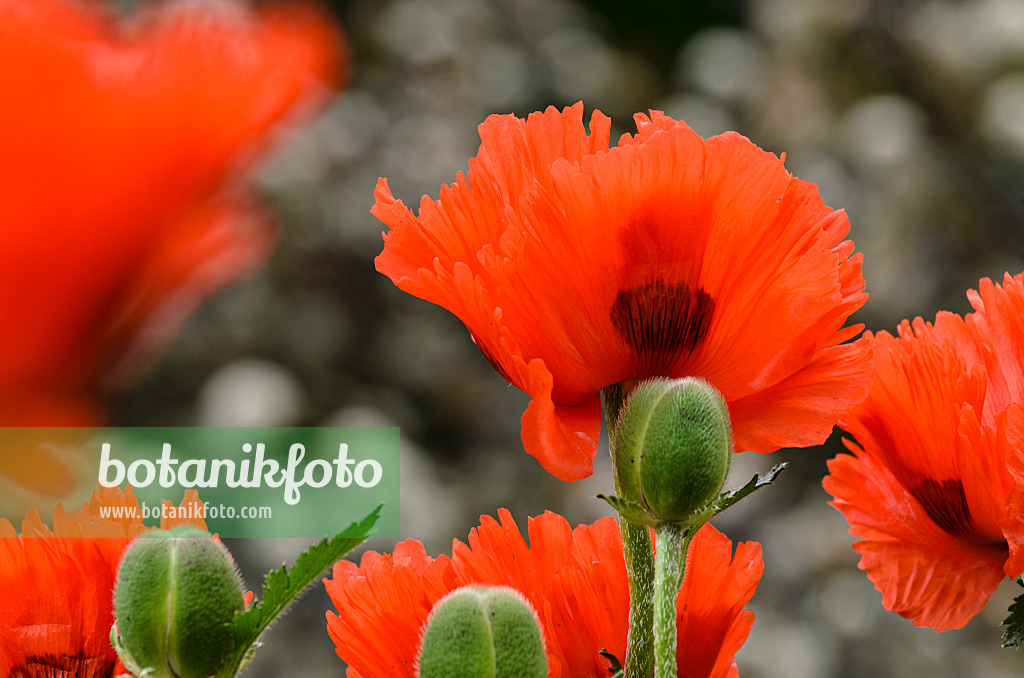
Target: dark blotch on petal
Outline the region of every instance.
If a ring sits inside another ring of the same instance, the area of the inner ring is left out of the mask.
[[[615,329],[638,354],[638,378],[650,376],[665,376],[680,356],[694,352],[708,332],[715,307],[714,299],[702,289],[692,287],[684,282],[670,283],[656,281],[639,287],[619,291],[610,311],[610,319]]]
[[[110,678],[114,673],[116,662],[108,659],[96,658],[46,655],[29,657],[26,661],[13,669],[10,678]]]
[[[926,479],[921,483],[909,491],[912,494],[935,524],[948,534],[966,542],[982,544],[1003,544],[1001,539],[994,540],[980,534],[972,518],[963,486],[960,480],[952,479],[937,481],[933,479]]]

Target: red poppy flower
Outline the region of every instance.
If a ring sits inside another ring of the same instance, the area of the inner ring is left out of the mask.
[[[883,595],[883,605],[920,625],[942,630],[962,627],[982,608],[1004,577],[1024,573],[1024,464],[1020,461],[1021,440],[1011,433],[1020,420],[1024,378],[1020,360],[1024,352],[1024,284],[1008,276],[1002,289],[983,279],[979,293],[968,293],[976,312],[963,318],[943,311],[932,324],[919,319],[901,324],[898,338],[884,332],[866,335],[859,343],[872,347],[876,380],[866,401],[839,422],[855,439],[844,441],[854,456],[842,455],[831,461],[824,486],[851,525],[851,533],[862,539],[853,545],[861,555],[860,566]]]
[[[140,515],[133,517],[108,518],[101,515],[101,507],[140,508],[130,488],[124,494],[117,488],[102,488],[78,512],[68,513],[59,504],[53,515],[53,530],[43,523],[37,510],[31,511],[24,520],[21,538],[8,520],[0,519],[0,609],[0,675],[18,678],[41,676],[74,676],[78,678],[112,678],[119,666],[117,655],[109,642],[110,629],[113,622],[112,601],[117,568],[122,552],[132,539],[146,530]],[[187,491],[182,506],[200,501],[194,491]],[[166,529],[182,523],[196,521],[168,520],[161,524]],[[194,523],[205,529],[205,522]]]
[[[423,198],[418,217],[392,196],[385,179],[378,183],[373,213],[390,228],[375,266],[401,289],[438,304],[460,317],[494,367],[533,399],[522,420],[524,448],[557,477],[572,480],[590,475],[601,423],[601,390],[613,384],[652,377],[701,376],[720,390],[729,405],[736,449],[769,452],[781,447],[819,444],[829,435],[837,417],[866,395],[871,371],[861,346],[840,345],[861,329],[842,325],[866,299],[859,255],[854,255],[846,216],[825,206],[813,185],[791,176],[780,159],[733,132],[704,141],[684,124],[657,112],[635,116],[638,132],[608,149],[610,120],[595,110],[588,135],[582,123],[583,106],[578,104],[560,112],[552,108],[524,119],[492,115],[480,127],[482,144],[467,173],[443,188],[438,201]]]
[[[104,4],[86,0],[0,0],[0,86],[5,96],[0,112],[0,202],[4,209],[4,226],[0,233],[0,357],[0,425],[89,425],[98,419],[95,392],[149,355],[206,295],[252,269],[267,253],[273,233],[269,222],[244,188],[244,169],[275,139],[274,128],[312,103],[310,98],[338,76],[339,38],[321,14],[299,5],[254,11],[234,0],[159,3],[122,22]]]
[[[501,509],[498,521],[486,516],[470,535],[468,545],[455,541],[452,557],[429,558],[420,543],[410,540],[397,546],[393,555],[366,553],[359,566],[347,561],[338,562],[325,585],[338,613],[327,612],[328,630],[352,678],[412,678],[422,626],[435,602],[456,588],[471,584],[510,586],[522,592],[536,610],[542,623],[551,677],[607,678],[609,663],[598,654],[604,648],[621,659],[625,655],[629,600],[620,530],[613,518],[571,530],[564,518],[550,512],[529,521],[529,547],[508,512]],[[734,654],[746,639],[753,622],[753,613],[743,608],[754,593],[763,569],[759,544],[741,543],[733,556],[731,541],[709,525],[701,530],[692,542],[686,577],[678,598],[680,674],[693,678],[735,676]]]

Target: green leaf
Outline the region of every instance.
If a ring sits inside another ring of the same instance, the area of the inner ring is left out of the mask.
[[[612,495],[598,494],[596,497],[605,501],[626,520],[631,523],[637,525],[644,525],[651,526],[656,525],[658,521],[648,514],[640,504],[634,501]]]
[[[1016,597],[1008,609],[1009,615],[1002,624],[1007,627],[1003,635],[1003,647],[1019,647],[1024,641],[1024,592],[1020,596]],[[1015,582],[1024,588],[1024,583],[1020,578]]]
[[[360,522],[355,522],[331,539],[324,539],[299,556],[290,572],[285,565],[266,575],[259,603],[235,615],[233,625],[236,642],[236,651],[217,676],[232,677],[243,668],[257,646],[259,636],[280,613],[311,583],[325,570],[366,539],[377,521],[382,507],[378,506]]]
[[[623,669],[621,661],[612,653],[606,649],[599,650],[600,655],[609,661],[611,665],[609,669],[611,676],[608,678],[622,678],[623,674]]]
[[[743,487],[720,494],[718,498],[711,506],[711,517],[724,511],[755,491],[772,483],[782,472],[788,466],[788,462],[782,462],[763,476],[756,475]]]

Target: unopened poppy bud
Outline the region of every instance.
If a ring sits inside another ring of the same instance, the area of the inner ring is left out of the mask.
[[[436,603],[425,625],[417,669],[417,678],[546,678],[548,671],[545,648],[536,612],[522,594],[510,587],[478,587],[468,586],[453,591]]]
[[[168,531],[153,531],[135,540],[126,551],[119,567],[114,599],[115,617],[112,639],[125,666],[134,673],[156,678],[208,678],[215,675],[228,656],[235,650],[235,638],[231,624],[235,614],[244,609],[243,586],[233,562],[224,546],[201,529],[186,527]]]
[[[636,386],[623,408],[615,431],[613,451],[616,476],[622,498],[638,506],[651,522],[664,521],[685,522],[717,498],[725,481],[730,462],[731,442],[728,409],[720,393],[704,380],[693,378],[672,380],[651,380]]]

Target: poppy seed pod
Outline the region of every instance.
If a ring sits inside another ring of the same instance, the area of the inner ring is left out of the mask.
[[[704,380],[693,378],[671,380],[652,380],[641,383],[631,394],[621,412],[613,440],[613,457],[617,482],[623,498],[636,503],[654,521],[684,522],[689,519],[715,499],[724,484],[730,463],[731,441],[728,409],[720,393]]]
[[[119,567],[114,599],[115,619],[112,639],[125,666],[137,674],[141,671],[153,678],[208,678],[215,675],[227,658],[235,649],[235,638],[231,623],[236,613],[244,609],[243,586],[233,562],[224,546],[200,528],[185,527],[169,531],[154,531],[135,540],[126,551]]]
[[[545,648],[536,612],[521,593],[509,587],[481,587],[467,586],[451,592],[436,603],[425,625],[417,670],[417,678],[546,678],[548,671]]]

